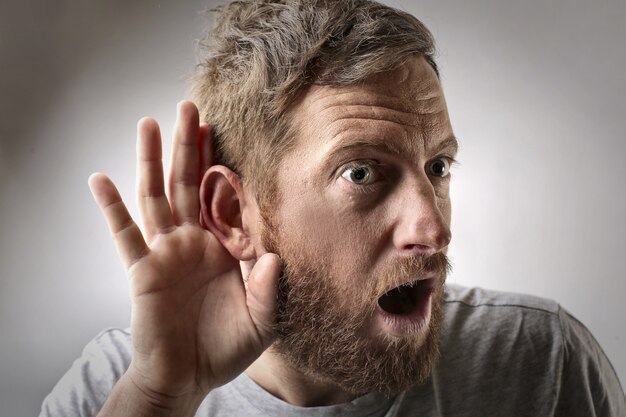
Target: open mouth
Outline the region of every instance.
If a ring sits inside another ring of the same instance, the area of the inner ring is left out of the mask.
[[[432,290],[432,279],[423,279],[402,285],[392,289],[379,298],[378,304],[381,309],[390,314],[403,316],[412,314],[421,306],[427,302]]]

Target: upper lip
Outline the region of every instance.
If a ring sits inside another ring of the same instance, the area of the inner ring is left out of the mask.
[[[385,294],[394,289],[408,284],[412,284],[417,282],[420,281],[432,279],[436,278],[436,273],[431,271],[417,277],[412,277],[404,282],[399,283],[392,286],[390,286],[385,290],[383,294]]]

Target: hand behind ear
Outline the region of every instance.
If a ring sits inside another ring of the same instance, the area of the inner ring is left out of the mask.
[[[244,288],[238,262],[224,247],[213,233],[200,225],[199,180],[200,172],[208,169],[212,159],[210,129],[205,125],[199,127],[198,111],[191,102],[182,102],[179,107],[174,137],[172,166],[169,182],[169,199],[165,196],[159,127],[153,119],[142,119],[138,125],[137,152],[137,197],[144,228],[143,234],[130,216],[114,184],[103,174],[93,174],[89,180],[90,188],[105,217],[130,280],[132,309],[133,360],[125,376],[144,392],[167,405],[198,402],[212,389],[229,381],[245,370],[272,342],[277,281],[280,270],[278,256],[268,253],[258,260],[248,280],[248,292]]]

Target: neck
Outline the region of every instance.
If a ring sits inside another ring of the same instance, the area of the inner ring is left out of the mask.
[[[261,387],[274,396],[294,406],[307,407],[326,406],[348,402],[354,399],[355,395],[345,391],[334,384],[318,380],[305,374],[290,365],[271,348],[263,353],[246,371],[247,375]]]

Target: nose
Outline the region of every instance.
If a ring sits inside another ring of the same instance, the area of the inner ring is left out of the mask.
[[[393,233],[393,243],[396,248],[407,254],[414,255],[431,255],[442,250],[449,245],[451,238],[451,233],[449,225],[450,217],[450,199],[437,197],[432,186],[429,181],[426,185],[417,187],[413,186],[412,190],[402,193],[402,197],[397,202],[399,210],[395,229]]]

